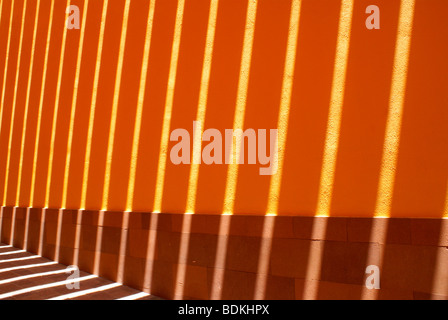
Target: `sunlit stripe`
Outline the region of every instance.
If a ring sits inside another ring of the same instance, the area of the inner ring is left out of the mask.
[[[96,231],[95,252],[93,264],[93,273],[98,275],[100,266],[102,242],[103,238],[103,234],[104,216],[104,211],[99,211],[98,216],[98,226]]]
[[[236,143],[237,149],[234,142],[232,146],[232,150],[236,149],[236,156],[231,162],[228,169],[225,194],[223,208],[223,213],[220,218],[219,233],[218,241],[216,249],[215,262],[212,281],[211,299],[216,300],[221,299],[222,292],[224,285],[224,278],[228,241],[228,236],[233,210],[238,167],[233,162],[239,158],[239,151],[240,141],[237,139]],[[243,129],[244,121],[244,117],[246,102],[251,61],[255,24],[257,5],[257,0],[249,0],[246,16],[245,34],[244,34],[242,58],[240,68],[237,96],[233,129]]]
[[[314,300],[317,298],[322,267],[323,254],[324,248],[324,241],[328,224],[328,217],[314,217],[313,222],[311,237],[309,245],[309,253],[307,261],[307,266],[304,285],[302,297],[303,300]]]
[[[385,217],[374,217],[372,222],[370,234],[369,245],[366,262],[366,267],[370,265],[375,265],[381,270],[383,264],[385,245],[387,238],[389,218]],[[377,299],[378,293],[379,290],[373,289],[369,289],[365,286],[362,287],[361,299],[366,300],[373,300]]]
[[[189,247],[192,216],[191,214],[194,213],[196,197],[197,185],[199,170],[199,165],[201,157],[202,129],[204,125],[209,84],[211,66],[218,8],[218,0],[211,0],[208,21],[205,50],[202,71],[198,106],[196,120],[198,124],[195,128],[193,146],[193,160],[191,164],[190,171],[188,191],[186,207],[186,213],[183,217],[181,237],[178,258],[178,264],[176,276],[175,299],[183,299],[187,262]]]
[[[195,128],[200,128],[194,133],[193,150],[193,160],[191,164],[190,171],[187,197],[186,212],[189,213],[194,213],[196,200],[197,187],[199,172],[199,165],[202,153],[202,135],[204,126],[208,96],[211,69],[213,53],[215,34],[218,8],[219,0],[211,0],[209,12],[206,41],[202,71],[198,106],[196,120],[199,126]]]
[[[157,238],[157,230],[159,217],[159,213],[151,213],[150,218],[150,224],[148,232],[148,238],[146,242],[147,243],[146,262],[144,275],[143,282],[143,287],[148,289],[150,293],[151,292],[153,277],[155,254],[156,250]]]
[[[403,111],[405,96],[410,47],[412,34],[412,27],[414,12],[415,0],[402,0],[401,2],[399,22],[397,36],[394,59],[391,89],[391,93],[389,101],[389,110],[385,134],[385,141],[383,147],[383,152],[375,212],[375,216],[380,217],[388,217],[390,213],[394,185],[397,160]]]
[[[10,122],[10,130],[8,140],[7,158],[6,163],[5,175],[4,186],[3,201],[3,205],[6,205],[6,201],[8,192],[8,187],[10,164],[11,155],[13,132],[14,134],[14,121],[17,104],[17,98],[18,86],[22,53],[23,41],[26,14],[27,0],[24,0],[22,12],[19,43],[18,51],[17,56],[16,70],[14,88],[12,108]]]
[[[3,214],[4,208],[2,205],[0,208],[0,240],[2,239],[2,235],[3,223]],[[2,247],[4,246],[0,246],[0,248],[5,248],[8,246]]]
[[[74,280],[66,280],[64,281],[56,282],[43,285],[36,286],[19,290],[2,294],[0,294],[0,299],[4,299],[23,294],[41,290],[44,289],[52,288],[65,285],[70,284],[74,282]],[[76,281],[80,281],[79,282],[96,278],[98,277],[94,275],[90,275],[88,276],[81,277],[76,279]]]
[[[224,278],[226,270],[226,258],[228,253],[227,249],[228,245],[228,236],[230,229],[232,215],[225,215],[221,215],[220,220],[218,235],[213,273],[211,295],[210,295],[212,300],[220,300],[222,297],[222,292],[224,285]]]
[[[448,218],[448,185],[447,187],[447,191],[445,203],[443,214],[444,219],[445,218]]]
[[[73,261],[73,265],[78,265],[79,259],[79,255],[81,239],[81,234],[83,210],[78,210],[76,225],[74,244]]]
[[[6,89],[6,84],[8,69],[9,61],[9,57],[11,40],[12,24],[13,20],[14,2],[13,0],[11,3],[10,16],[8,33],[8,37],[6,50],[5,61],[3,79],[2,96],[1,100],[0,115],[0,132],[1,134],[3,119],[4,108],[4,104]],[[6,193],[6,190],[4,190],[4,193]]]
[[[3,3],[5,3],[1,0],[0,3],[0,23],[1,25],[3,10]]]
[[[38,252],[36,252],[40,255],[42,255],[43,251],[44,237],[45,224],[46,218],[46,208],[43,208],[41,212],[41,217],[39,233]]]
[[[446,296],[448,295],[448,269],[446,266],[446,257],[445,253],[446,251],[445,242],[448,232],[448,220],[444,219],[440,219],[440,223],[439,240],[438,247],[436,247],[437,251],[437,256],[436,258],[431,290],[432,295],[432,299],[437,299],[437,295]],[[447,198],[445,207],[448,207],[448,200]]]
[[[49,52],[51,39],[51,33],[53,22],[54,4],[54,0],[52,0],[51,4],[47,34],[45,54],[43,71],[42,75],[41,86],[40,98],[38,112],[35,139],[34,151],[32,173],[30,189],[30,202],[29,206],[32,207],[34,203],[34,198],[36,178],[37,166],[37,160],[39,151],[40,133],[41,129],[42,115],[43,103],[46,86],[48,63]]]
[[[88,127],[86,147],[83,175],[82,187],[80,205],[80,209],[84,209],[86,205],[86,201],[88,181],[88,177],[90,165],[90,157],[92,145],[93,128],[94,124],[98,90],[99,78],[102,56],[104,37],[105,26],[106,24],[107,12],[108,0],[104,0],[103,4],[102,13],[101,24],[98,43],[98,47],[96,61],[94,78],[91,102]]]
[[[384,257],[384,244],[387,238],[388,226],[392,200],[395,178],[395,174],[400,138],[402,118],[405,96],[409,57],[413,25],[415,2],[414,0],[403,0],[401,1],[394,57],[392,79],[389,102],[389,112],[386,127],[380,175],[378,186],[377,197],[371,234],[369,242],[369,249],[366,262],[366,266],[371,265],[375,265],[382,269]],[[378,290],[370,290],[363,286],[362,299],[376,299],[378,295]]]
[[[140,79],[136,114],[131,155],[131,159],[129,177],[127,194],[126,207],[127,212],[132,210],[134,195],[136,173],[137,167],[137,161],[139,148],[142,117],[145,94],[146,85],[148,74],[149,55],[150,51],[153,24],[156,0],[150,1],[147,26],[146,31],[144,50]]]
[[[127,242],[128,238],[129,218],[130,212],[126,210],[123,214],[122,227],[121,225],[120,236],[120,240],[118,256],[118,262],[116,282],[122,284],[124,281],[125,264],[126,258],[126,252],[128,241]]]
[[[10,248],[13,246],[11,245],[3,245],[5,246],[0,246],[0,249],[6,248]]]
[[[33,74],[34,58],[36,41],[38,24],[40,8],[40,0],[37,0],[35,17],[34,24],[34,28],[32,44],[28,77],[28,78],[25,107],[24,112],[21,143],[19,160],[18,175],[17,182],[16,197],[15,206],[19,206],[20,198],[21,187],[22,171],[24,152],[25,141],[27,125],[28,114],[29,110],[30,96],[32,77]]]
[[[63,34],[59,63],[58,78],[55,99],[54,109],[52,122],[51,127],[51,135],[49,156],[48,163],[48,168],[46,185],[45,202],[45,208],[49,206],[50,191],[53,165],[55,142],[57,128],[56,128],[59,109],[62,80],[62,77],[64,61],[66,47],[67,29],[64,23]],[[70,0],[67,0],[66,8],[70,6]],[[67,13],[64,22],[68,19],[69,13]]]
[[[28,242],[29,230],[30,212],[31,208],[29,206],[28,208],[26,208],[25,220],[24,233],[23,244],[23,248],[26,252],[28,249]]]
[[[261,240],[259,253],[258,257],[259,257],[257,269],[254,297],[255,300],[260,300],[265,299],[266,294],[267,280],[269,274],[270,258],[272,246],[272,238],[274,234],[275,223],[277,216],[274,215],[270,216],[265,216],[264,219],[262,235]]]
[[[258,0],[248,0],[248,4],[244,37],[243,46],[242,57],[239,76],[236,102],[233,129],[234,131],[238,129],[243,129],[244,123],[246,105],[252,54],[255,27],[256,15]],[[231,155],[235,154],[235,157],[229,163],[228,168],[225,191],[223,209],[223,214],[233,214],[238,172],[238,161],[240,153],[241,140],[241,136],[237,136],[232,143],[232,150]]]
[[[16,214],[17,207],[14,207],[12,211],[11,226],[10,231],[10,235],[9,244],[14,245],[15,233]]]
[[[45,262],[47,263],[34,264],[28,265],[24,265],[13,267],[8,268],[0,269],[0,273],[8,272],[13,271],[26,269],[27,270],[33,268],[44,267],[53,265],[57,265],[57,262]]]
[[[80,37],[77,56],[76,71],[75,75],[74,88],[70,116],[67,145],[66,161],[65,162],[64,176],[62,192],[62,196],[61,207],[66,208],[67,197],[68,183],[69,173],[71,158],[72,147],[75,115],[76,108],[78,95],[80,74],[84,43],[86,23],[87,19],[88,11],[88,4],[89,0],[85,0],[84,2],[82,23],[80,33]]]
[[[110,284],[98,287],[80,291],[68,294],[63,295],[56,297],[48,299],[46,300],[64,300],[71,299],[88,295],[94,293],[102,292],[111,289],[121,286],[121,285],[117,283],[114,283]]]
[[[181,237],[179,246],[179,250],[177,262],[177,271],[176,271],[174,299],[176,300],[180,300],[184,298],[184,293],[186,273],[188,259],[189,245],[191,227],[193,214],[187,213],[183,215],[182,224]]]
[[[68,272],[69,271],[73,271],[78,269],[72,268],[66,268],[68,269],[63,269],[59,270],[51,271],[40,273],[31,274],[17,277],[13,278],[3,279],[5,280],[0,280],[0,285],[19,281],[29,279],[35,278],[42,277],[59,274]]]
[[[6,196],[8,192],[9,167],[11,156],[11,152],[12,136],[14,128],[14,117],[16,110],[17,94],[17,90],[19,82],[19,72],[22,53],[23,36],[23,32],[25,25],[26,0],[23,5],[22,16],[22,21],[20,25],[20,31],[19,48],[17,53],[17,57],[16,76],[14,83],[14,95],[12,103],[11,117],[9,127],[8,146],[6,159],[5,180],[5,185],[3,191],[3,205],[6,205]],[[11,16],[14,10],[14,2],[12,3]],[[2,110],[3,112],[4,94],[6,93],[3,93],[2,102]],[[6,83],[3,83],[3,88],[6,88]],[[5,69],[5,73],[8,67],[6,64]],[[9,48],[9,37],[8,39],[8,50]],[[12,15],[11,17],[11,23],[12,21]],[[6,81],[6,78],[2,81]]]
[[[299,30],[300,13],[301,7],[301,0],[293,0],[291,6],[291,11],[287,44],[287,48],[283,78],[280,106],[277,126],[278,132],[278,142],[276,155],[277,159],[278,169],[276,173],[271,177],[267,209],[266,214],[277,214],[281,183],[285,149],[287,136],[290,110],[294,76],[297,49],[297,45]]]
[[[349,50],[354,0],[343,0],[341,7],[338,30],[337,42],[330,101],[329,113],[321,173],[320,184],[317,206],[316,216],[329,216],[332,197],[337,155],[339,144],[340,129],[345,89],[346,74]]]
[[[4,252],[0,253],[0,256],[2,256],[14,254],[24,253],[27,251],[23,250],[16,250],[18,251],[14,251]]]
[[[313,223],[312,233],[311,236],[313,241],[310,242],[310,246],[302,298],[306,300],[312,300],[317,298],[318,288],[322,267],[323,252],[324,248],[322,240],[325,238],[329,216],[333,190],[333,186],[339,140],[346,76],[353,11],[354,4],[353,0],[343,0],[340,11],[339,18],[338,33],[336,47],[329,112],[321,173],[320,184],[316,213]]]
[[[172,46],[169,74],[166,96],[165,108],[164,113],[159,155],[154,202],[153,208],[153,212],[161,212],[162,201],[167,157],[167,153],[170,131],[170,126],[173,103],[175,86],[176,82],[177,68],[181,35],[185,0],[178,0],[173,41]]]
[[[121,34],[119,54],[116,75],[114,93],[111,115],[109,136],[108,143],[106,160],[106,164],[103,189],[102,210],[107,210],[109,194],[112,159],[114,147],[114,143],[116,126],[118,106],[120,94],[122,75],[123,64],[126,41],[128,21],[129,16],[130,0],[126,0]]]
[[[139,293],[131,295],[117,299],[114,300],[136,300],[150,296],[149,294],[142,292],[140,293]]]
[[[61,243],[62,229],[63,209],[59,209],[58,211],[57,220],[56,239],[55,243],[55,247],[54,260],[58,262],[59,262],[60,251]]]
[[[279,134],[274,161],[277,161],[277,171],[271,178],[266,215],[274,215],[264,217],[262,238],[260,247],[254,298],[257,300],[265,298],[272,244],[272,239],[275,226],[275,216],[278,212],[278,206],[285,148],[286,142],[293,85],[299,28],[301,3],[301,0],[294,0],[291,4],[291,10],[284,71],[283,78],[281,99],[277,126]]]
[[[39,255],[35,255],[33,256],[29,256],[18,258],[14,258],[10,259],[0,260],[0,264],[3,263],[15,262],[22,261],[31,260],[29,259],[43,258]]]

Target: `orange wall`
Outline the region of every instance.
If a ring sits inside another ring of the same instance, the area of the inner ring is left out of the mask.
[[[102,209],[107,156],[114,96],[119,92],[107,204],[107,210],[153,211],[159,156],[178,5],[178,0],[156,0],[150,47],[132,208],[126,208],[127,194],[138,97],[150,1],[130,0],[120,90],[115,90],[125,0],[109,0],[99,76],[88,181],[83,181],[83,175],[103,1],[89,0],[86,13],[83,0],[70,1],[81,9],[81,20],[87,13],[76,106],[73,119],[71,113],[81,30],[64,30],[66,1],[55,1],[45,78],[42,83],[51,0],[40,0],[31,82],[28,84],[35,15],[37,0],[2,0],[0,32],[0,71],[6,70],[0,73],[0,86],[2,97],[0,144],[0,196],[7,192],[3,205],[61,208],[62,203],[69,130],[73,124],[73,136],[66,196],[66,208],[80,209],[83,182],[87,184],[85,209]],[[415,0],[411,33],[399,34],[401,6],[414,2],[410,0],[354,0],[346,72],[339,90],[343,90],[340,131],[330,126],[337,138],[331,194],[324,194],[331,216],[373,217],[378,197],[381,172],[391,172],[388,214],[395,217],[442,217],[447,214],[448,150],[448,47],[447,0]],[[257,6],[245,111],[244,127],[258,129],[277,128],[292,4],[301,3],[295,65],[287,132],[285,154],[278,199],[278,215],[315,215],[322,190],[321,180],[334,73],[338,68],[338,27],[347,17],[340,18],[341,7],[350,4],[352,0],[259,0]],[[242,57],[248,0],[219,0],[204,128],[233,128]],[[185,0],[177,65],[170,128],[185,128],[191,132],[197,112],[211,0]],[[259,165],[239,165],[234,210],[235,214],[266,214],[271,177],[258,175]],[[395,96],[393,71],[396,64],[406,58],[406,54],[396,50],[396,44],[410,36],[409,60],[405,63],[406,71],[402,120],[394,137],[399,138],[398,149],[386,151],[398,154],[396,162],[382,163],[391,98]],[[200,165],[195,213],[221,214],[223,208],[228,165]],[[190,165],[172,165],[167,155],[161,212],[182,213],[186,211]],[[365,27],[366,7],[375,3],[381,10],[381,30],[369,30]],[[64,31],[66,40],[59,91],[60,97],[55,127],[53,122]],[[20,66],[17,70],[23,6],[26,2]],[[34,149],[41,98],[43,98],[38,149]],[[54,136],[52,171],[47,189],[52,132]],[[30,199],[33,167],[35,171],[34,197]],[[9,56],[7,52],[9,31],[11,31]],[[19,193],[17,189],[19,172],[21,176]],[[22,166],[19,159],[23,143]],[[28,89],[29,105],[25,113]],[[176,143],[169,142],[168,151]]]

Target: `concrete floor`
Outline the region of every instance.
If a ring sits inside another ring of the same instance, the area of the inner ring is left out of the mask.
[[[159,298],[117,283],[80,271],[79,274],[79,289],[73,287],[72,271],[68,270],[66,266],[16,248],[8,245],[0,244],[0,300],[44,300],[48,299],[61,300],[152,300],[158,300]]]

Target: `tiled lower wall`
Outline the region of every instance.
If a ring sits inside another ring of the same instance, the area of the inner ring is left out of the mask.
[[[1,213],[1,241],[60,262],[67,265],[77,264],[83,270],[143,290],[164,298],[205,299],[215,298],[230,299],[299,299],[306,298],[329,299],[355,299],[366,298],[389,299],[448,299],[448,220],[434,219],[389,219],[278,217],[193,215],[109,212],[3,207]],[[370,263],[380,266],[380,290],[367,290],[364,285],[366,277],[365,270]]]

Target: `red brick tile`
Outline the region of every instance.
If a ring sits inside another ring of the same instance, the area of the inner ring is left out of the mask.
[[[6,218],[4,217],[3,219],[1,228],[2,228],[1,232],[1,236],[0,241],[3,243],[9,244],[12,242],[11,235],[11,218]]]
[[[187,263],[191,265],[204,266],[214,266],[216,251],[217,241],[218,237],[214,235],[202,234],[190,234],[188,253],[188,258]]]
[[[347,241],[347,219],[343,218],[310,217],[293,217],[293,228],[295,237],[301,239],[323,240],[342,241]],[[315,232],[314,236],[312,235],[313,229],[318,232]],[[322,230],[321,233],[317,231]]]
[[[57,222],[51,221],[47,221],[45,222],[44,233],[44,240],[46,244],[56,245],[57,235],[57,229],[58,227]]]
[[[261,240],[260,238],[251,237],[233,236],[229,236],[228,240],[226,258],[226,268],[232,270],[256,273],[258,269],[259,255]]]
[[[385,247],[384,256],[384,261],[382,267],[380,268],[381,284],[381,288],[388,289],[408,289],[412,290],[414,286],[414,281],[416,281],[415,272],[420,267],[415,265],[415,248],[408,245],[394,245],[392,244]]]
[[[143,217],[141,216],[145,213],[139,212],[132,212],[129,215],[128,229],[135,229],[139,230],[143,228],[143,222],[142,224]]]
[[[113,254],[119,254],[120,244],[121,240],[122,230],[121,228],[109,227],[102,227],[101,251],[101,252]]]
[[[79,252],[78,261],[78,265],[80,269],[90,273],[94,273],[94,265],[96,253],[92,251],[84,250],[80,249]]]
[[[265,216],[246,216],[234,215],[236,216],[231,216],[230,227],[229,235],[236,236],[243,236],[260,237],[263,233],[263,228],[265,220]],[[270,217],[268,218],[276,219],[276,217]]]
[[[431,293],[442,295],[448,295],[448,249],[445,247],[415,246],[413,248],[413,263],[412,267],[413,271],[412,288],[416,291]]]
[[[78,210],[64,209],[62,213],[62,224],[64,224],[75,225],[77,220]]]
[[[370,235],[372,231],[372,227],[373,219],[365,218],[348,218],[347,221],[347,225],[348,241],[353,242],[370,242]]]
[[[100,222],[100,226],[118,228],[122,228],[123,224],[123,218],[124,214],[125,213],[121,212],[106,211],[105,213],[104,211],[104,219],[102,225]]]
[[[355,285],[340,283],[323,281],[313,280],[295,279],[295,297],[298,301],[306,298],[311,298],[325,300],[356,300],[360,298],[360,293],[363,287]],[[315,296],[311,295],[306,295],[307,290],[315,290]]]
[[[328,241],[324,241],[324,249],[322,255],[321,280],[325,281],[334,282],[347,283],[348,279],[348,270],[350,267],[348,263],[349,250],[348,249],[348,242]]]
[[[192,233],[203,234],[217,234],[219,231],[220,216],[213,215],[209,215],[195,214],[196,215],[192,215],[191,228],[190,232]]]
[[[117,281],[117,276],[119,260],[119,256],[116,254],[105,253],[101,252],[100,256],[99,271],[99,276],[109,279],[113,281]]]
[[[30,208],[30,221],[34,221],[38,223],[40,223],[42,217],[42,213],[43,209],[35,208]]]
[[[375,242],[383,244],[387,241],[387,234],[388,228],[390,224],[390,219],[386,218],[348,218],[348,240],[352,242]]]
[[[55,245],[49,244],[43,244],[42,247],[42,256],[51,260],[53,260],[55,259],[55,255],[56,249]]]
[[[273,233],[273,237],[278,238],[296,238],[294,231],[294,221],[293,217],[281,216],[277,216],[276,218],[275,216],[275,221]]]
[[[58,262],[62,264],[68,265],[72,265],[73,264],[74,250],[73,248],[61,247],[63,246],[59,247],[59,258]]]
[[[16,206],[13,210],[13,213],[15,210],[15,216],[16,220],[20,220],[24,221],[25,220],[27,208],[17,207]]]
[[[252,273],[242,272],[238,271],[224,270],[224,280],[222,284],[222,292],[221,299],[226,300],[250,300],[254,299],[255,288],[256,280],[256,274]],[[209,292],[212,292],[214,284],[213,283],[213,276],[214,268],[208,268],[208,284]]]
[[[413,299],[416,300],[448,300],[448,295],[441,295],[414,291]]]
[[[375,264],[380,264],[381,258],[381,250],[384,245],[380,245],[376,243],[358,242],[349,242],[347,245],[347,274],[346,282],[350,284],[360,285],[364,285],[366,277],[366,273],[365,272],[368,265],[368,258],[370,254],[370,256],[373,262],[370,263]]]
[[[444,219],[411,219],[412,240],[412,244],[417,245],[447,246],[448,246],[448,220]]]
[[[379,300],[413,300],[413,291],[408,289],[380,289],[378,293],[377,298]]]
[[[60,245],[69,248],[73,248],[78,247],[75,243],[76,232],[76,228],[77,226],[73,224],[62,224],[61,227],[62,228],[61,233],[61,240]]]
[[[271,275],[297,278],[305,278],[309,256],[310,244],[319,249],[323,244],[319,241],[315,241],[295,239],[273,239],[271,254]]]
[[[93,226],[97,226],[98,225],[98,221],[99,211],[87,210],[86,210],[82,212],[82,216],[81,223],[83,225]]]
[[[59,209],[55,209],[49,208],[50,209],[45,209],[45,222],[47,223],[52,222],[57,223],[59,215],[60,210]],[[63,210],[60,211],[63,212]]]
[[[96,244],[98,228],[96,226],[88,225],[83,225],[81,226],[80,235],[80,248],[84,250],[95,251],[96,249]]]
[[[124,273],[123,282],[125,285],[140,289],[143,289],[144,285],[146,264],[146,260],[141,258],[137,258],[130,256],[126,256],[125,261]]]
[[[266,275],[266,286],[264,294],[255,290],[255,294],[259,294],[261,299],[274,300],[295,300],[295,280],[292,278],[282,277],[278,277]]]
[[[150,290],[152,294],[166,299],[173,299],[174,297],[175,268],[174,263],[156,260],[153,266],[153,273],[151,279],[151,286]]]
[[[13,208],[14,207],[2,207],[2,211],[3,219],[10,219],[12,218]]]
[[[163,231],[171,232],[172,230],[172,220],[174,216],[178,216],[175,214],[165,214],[161,213],[163,214],[153,214],[152,213],[150,217],[147,215],[143,215],[142,223],[144,228]],[[151,219],[156,216],[157,215],[157,224],[154,223],[152,227],[151,225]]]
[[[180,247],[180,234],[178,233],[159,231],[157,233],[156,242],[155,247],[156,245],[156,251],[157,259],[162,261],[176,263],[178,262],[179,251]]]
[[[14,230],[14,234],[13,245],[14,246],[18,248],[24,248],[25,227],[25,220],[17,220],[15,224]]]
[[[137,258],[141,258],[145,259],[147,254],[148,243],[149,237],[149,231],[140,229],[128,229],[128,233],[127,254],[132,257]]]
[[[185,273],[185,279],[183,292],[183,296],[187,296],[192,297],[196,299],[202,299],[204,300],[209,299],[209,294],[207,282],[207,268],[198,266],[184,265],[178,265],[177,268],[186,268]]]

